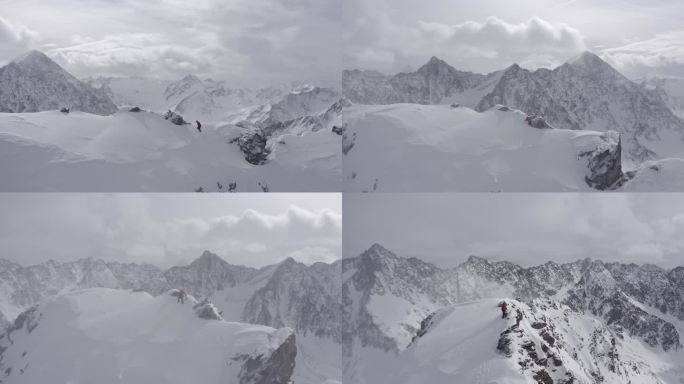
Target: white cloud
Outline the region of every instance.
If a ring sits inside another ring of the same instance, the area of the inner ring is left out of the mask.
[[[683,265],[684,243],[684,195],[639,194],[635,195],[604,194],[401,194],[396,196],[376,196],[364,195],[345,197],[345,229],[344,234],[345,256],[356,256],[374,242],[378,242],[404,256],[416,256],[443,266],[454,266],[463,261],[471,254],[497,260],[506,260],[526,265],[536,265],[549,261],[566,262],[588,257],[627,263],[652,263],[667,267]]]
[[[263,196],[241,195],[202,196],[172,195],[88,195],[68,194],[24,195],[20,194],[0,197],[0,208],[3,212],[0,222],[0,247],[5,257],[23,264],[32,264],[50,259],[63,260],[91,257],[128,262],[151,263],[165,267],[192,262],[205,250],[210,250],[232,263],[240,265],[261,266],[278,262],[289,256],[306,263],[335,260],[341,256],[341,215],[338,207],[328,205],[335,200],[327,197],[269,194]],[[315,208],[303,199],[320,200]]]
[[[414,22],[407,23],[395,20],[392,7],[387,4],[357,5],[357,9],[346,16],[349,31],[343,32],[345,49],[345,63],[347,67],[382,70],[388,72],[399,71],[408,64],[414,66],[421,65],[431,56],[436,55],[462,69],[484,72],[501,69],[514,62],[522,63],[529,67],[549,66],[563,61],[587,48],[584,37],[579,30],[564,23],[552,23],[539,17],[533,17],[523,22],[513,23],[499,17],[490,16],[482,21],[469,20],[454,24],[418,19]],[[362,12],[366,13],[357,17]]]
[[[38,38],[38,33],[22,25],[15,24],[0,16],[0,66],[31,48],[32,45],[35,44]]]
[[[22,20],[45,37],[42,47],[49,46],[51,56],[58,58],[67,69],[78,77],[99,75],[179,78],[189,73],[227,80],[233,85],[254,87],[302,81],[338,86],[340,74],[340,34],[339,11],[341,3],[335,0],[204,0],[198,1],[156,0],[96,0],[85,2],[81,0],[70,0],[48,3],[38,0],[10,0],[3,3],[3,8],[14,18]],[[17,55],[6,56],[0,49],[0,60],[8,60]]]
[[[678,30],[660,34],[648,39],[636,41],[618,47],[606,49],[602,51],[603,58],[613,65],[626,76],[634,78],[652,75],[684,77],[684,30]]]

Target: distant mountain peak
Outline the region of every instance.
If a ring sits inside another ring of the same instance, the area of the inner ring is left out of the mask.
[[[28,62],[35,62],[39,61],[46,62],[55,62],[47,56],[47,55],[40,51],[36,50],[31,50],[14,59],[13,62],[18,64]]]
[[[474,263],[478,264],[485,263],[489,263],[489,261],[485,258],[473,255],[470,255],[467,260],[466,262],[469,263]]]
[[[210,266],[218,264],[228,264],[226,261],[217,255],[207,250],[205,250],[200,257],[194,260],[190,265],[193,266]]]
[[[79,80],[42,52],[36,50],[32,50],[17,58],[9,64],[0,68],[0,108],[1,112],[19,113],[24,112],[35,112],[49,110],[58,110],[65,107],[75,110],[102,115],[109,115],[119,110],[111,99],[102,92]]]
[[[432,56],[427,63],[420,67],[420,68],[416,71],[420,73],[425,72],[433,72],[436,70],[442,69],[451,70],[455,69],[445,61],[435,56]]]
[[[202,83],[202,81],[200,78],[193,74],[187,74],[179,81],[183,82]]]
[[[617,74],[620,73],[611,66],[611,65],[602,59],[594,53],[589,51],[586,51],[566,63],[571,67],[576,68],[581,68],[586,71],[591,72],[613,72]]]

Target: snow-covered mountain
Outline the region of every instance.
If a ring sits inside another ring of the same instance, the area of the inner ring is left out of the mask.
[[[93,288],[68,293],[47,301],[21,314],[0,339],[0,366],[3,382],[12,383],[68,382],[127,383],[186,383],[190,382],[260,384],[290,384],[297,352],[295,333],[289,328],[274,329],[264,326],[224,321],[209,304],[198,302],[190,295],[181,303],[173,296],[174,290],[155,297],[147,293],[101,288]],[[214,316],[206,316],[208,310]]]
[[[250,162],[250,146],[237,143],[238,137],[251,131],[236,126],[220,127],[205,125],[199,133],[192,124],[177,125],[164,119],[163,115],[145,111],[135,112],[127,109],[105,117],[80,112],[65,114],[55,111],[32,113],[0,114],[0,176],[4,181],[0,187],[3,191],[125,191],[238,191],[335,191],[340,189],[342,167],[340,147],[341,137],[332,131],[332,126],[298,125],[296,129],[279,131],[277,135],[269,136],[252,147],[259,149],[259,162]],[[235,188],[228,188],[234,182]]]
[[[234,124],[242,122],[257,123],[282,123],[307,116],[315,116],[323,112],[340,99],[339,93],[332,89],[305,84],[295,84],[256,89],[231,87],[227,82],[208,79],[203,80],[194,75],[187,75],[179,80],[169,81],[133,78],[101,78],[89,79],[89,83],[106,93],[121,106],[135,106],[161,113],[170,109],[184,116],[189,121],[199,120],[203,123],[218,125]]]
[[[332,130],[342,118],[341,101],[338,91],[309,85],[285,86],[254,90],[229,87],[225,82],[189,75],[175,82],[137,78],[91,78],[82,83],[40,52],[32,51],[0,69],[0,176],[5,181],[0,189],[6,191],[124,191],[186,192],[195,191],[241,192],[250,191],[340,191],[342,169],[339,133]]]
[[[353,105],[344,109],[343,155],[345,191],[399,191],[422,192],[459,191],[573,191],[602,190],[614,188],[623,181],[621,157],[622,143],[617,132],[582,131],[554,128],[540,118],[501,106],[480,113],[468,108],[442,105],[395,104],[382,106]]]
[[[44,54],[38,51],[30,51],[0,69],[0,112],[34,112],[66,108],[101,115],[109,115],[119,110],[105,93],[75,78]]]
[[[352,70],[343,72],[343,93],[350,101],[360,104],[386,104],[397,103],[442,104],[458,103],[481,112],[501,104],[530,114],[542,114],[549,123],[557,128],[605,131],[618,131],[622,136],[625,158],[636,163],[651,159],[675,157],[684,157],[684,122],[673,113],[661,97],[626,78],[593,53],[586,52],[576,58],[552,70],[544,69],[529,71],[515,64],[503,70],[486,75],[458,71],[443,61],[433,57],[429,62],[415,72],[386,76],[375,72]]]
[[[639,80],[639,84],[657,94],[680,119],[684,119],[684,79],[680,78],[653,77]]]
[[[341,318],[342,314],[341,291],[341,261],[332,264],[316,263],[308,267],[289,258],[278,264],[258,269],[233,265],[208,251],[188,265],[172,267],[164,270],[154,266],[86,259],[63,263],[51,261],[26,267],[0,259],[0,312],[5,320],[5,326],[13,322],[24,311],[37,305],[41,305],[65,294],[82,289],[102,287],[121,290],[143,291],[155,296],[165,295],[171,289],[181,289],[198,299],[207,299],[215,305],[226,321],[263,325],[275,328],[290,327],[296,335],[297,355],[294,376],[296,382],[318,384],[328,380],[339,381],[341,376]]]
[[[684,330],[684,267],[666,270],[650,265],[637,266],[586,259],[564,264],[551,262],[527,268],[508,262],[491,262],[474,256],[455,268],[443,269],[415,258],[401,258],[376,243],[360,256],[343,260],[343,297],[345,306],[344,363],[344,381],[370,384],[391,372],[390,382],[401,383],[485,382],[540,383],[663,383],[677,382],[684,378],[683,352],[680,333]],[[500,320],[500,312],[496,305],[502,298],[514,306],[509,320]],[[518,308],[523,316],[520,326],[513,326]],[[549,375],[552,381],[537,379]]]

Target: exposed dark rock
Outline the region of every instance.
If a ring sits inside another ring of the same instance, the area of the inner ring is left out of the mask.
[[[533,377],[533,379],[537,381],[538,384],[553,384],[554,382],[550,375],[546,372],[547,371],[542,369],[542,370],[536,372],[536,373]]]
[[[239,384],[290,384],[291,377],[295,366],[295,359],[297,353],[295,335],[291,334],[270,356],[266,358],[262,355],[254,357],[237,357],[238,360],[242,359],[245,361],[238,376],[239,380]]]
[[[254,165],[261,165],[266,162],[271,151],[267,146],[268,141],[267,137],[259,128],[253,127],[253,128],[244,130],[240,135],[237,140],[238,145],[245,156],[245,160]]]
[[[168,110],[166,114],[164,115],[164,119],[167,120],[176,125],[182,125],[189,124],[181,115],[173,111],[169,110]]]
[[[580,157],[588,157],[588,173],[585,177],[585,181],[589,186],[598,190],[605,190],[613,188],[623,179],[622,166],[621,168],[622,149],[620,136],[615,132],[606,132],[601,136],[605,142],[605,145],[600,147],[596,150],[582,153]]]
[[[545,129],[552,128],[546,121],[542,115],[538,114],[532,114],[526,116],[525,121],[532,127],[540,129]]]
[[[344,134],[346,130],[346,126],[342,125],[343,126],[338,126],[336,125],[332,127],[332,132],[333,132],[339,135],[343,135]]]

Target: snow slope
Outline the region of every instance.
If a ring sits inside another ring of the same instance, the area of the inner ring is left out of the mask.
[[[684,267],[667,270],[648,265],[609,263],[587,259],[565,264],[548,263],[526,268],[504,261],[492,262],[474,256],[452,269],[442,269],[416,258],[401,258],[376,243],[360,256],[344,259],[343,282],[343,298],[345,305],[345,327],[348,331],[343,346],[344,381],[362,384],[384,382],[419,384],[424,383],[573,383],[578,384],[621,383],[678,383],[684,379],[684,351],[679,338],[684,328]],[[511,315],[508,320],[501,320],[497,304],[503,297],[508,302]],[[514,326],[518,308],[523,313],[520,325]]]
[[[530,306],[508,298],[467,302],[440,310],[424,323],[423,333],[406,349],[386,362],[391,366],[374,364],[366,366],[368,382],[374,382],[384,374],[387,380],[394,383],[433,384],[458,382],[479,384],[538,383],[574,383],[578,384],[619,383],[646,384],[676,382],[684,377],[684,371],[678,361],[683,355],[681,351],[667,354],[656,350],[631,337],[609,329],[599,320],[591,316],[573,312],[564,306],[550,301],[538,301]],[[504,299],[509,305],[509,317],[502,320],[497,304]],[[515,317],[520,314],[520,323]]]
[[[158,191],[191,192],[201,187],[206,191],[218,191],[217,181],[226,187],[231,182],[237,182],[237,191],[261,191],[264,184],[271,191],[338,191],[341,168],[339,136],[325,130],[290,135],[285,133],[276,144],[267,163],[258,167],[248,163],[237,145],[228,142],[241,133],[239,128],[221,128],[205,125],[201,134],[191,125],[177,126],[150,112],[135,113],[122,110],[110,116],[100,116],[77,112],[66,115],[55,111],[0,115],[0,191]]]
[[[145,293],[97,288],[67,294],[25,313],[0,341],[3,345],[2,366],[4,382],[21,383],[60,382],[66,383],[85,382],[110,383],[185,383],[192,382],[219,383],[287,383],[294,363],[294,338],[292,330],[285,328],[278,330],[268,327],[215,320],[200,319],[191,308],[197,303],[190,296],[183,305],[168,293],[155,298]],[[265,377],[268,368],[281,367],[280,375],[270,374],[270,380]]]
[[[206,251],[189,265],[175,266],[166,270],[150,265],[127,264],[90,259],[62,263],[51,261],[25,267],[0,258],[0,316],[2,329],[13,323],[19,314],[34,306],[54,301],[57,296],[88,288],[101,287],[126,290],[143,291],[156,296],[165,294],[169,289],[178,288],[198,298],[208,298],[226,321],[265,325],[277,328],[287,327],[293,329],[296,335],[297,356],[293,378],[300,384],[338,383],[342,375],[341,368],[340,324],[342,311],[340,302],[340,263],[329,264],[319,263],[309,266],[297,262],[290,258],[280,263],[259,269],[232,265],[213,253]]]
[[[464,107],[454,108],[442,105],[395,104],[379,106],[354,105],[344,110],[347,126],[343,142],[345,191],[408,191],[413,192],[468,191],[488,192],[503,191],[584,191],[593,190],[585,179],[607,170],[592,169],[590,158],[604,151],[619,153],[619,141],[617,133],[555,129],[536,129],[527,124],[523,113],[513,110],[505,111],[494,108],[482,113]]]

